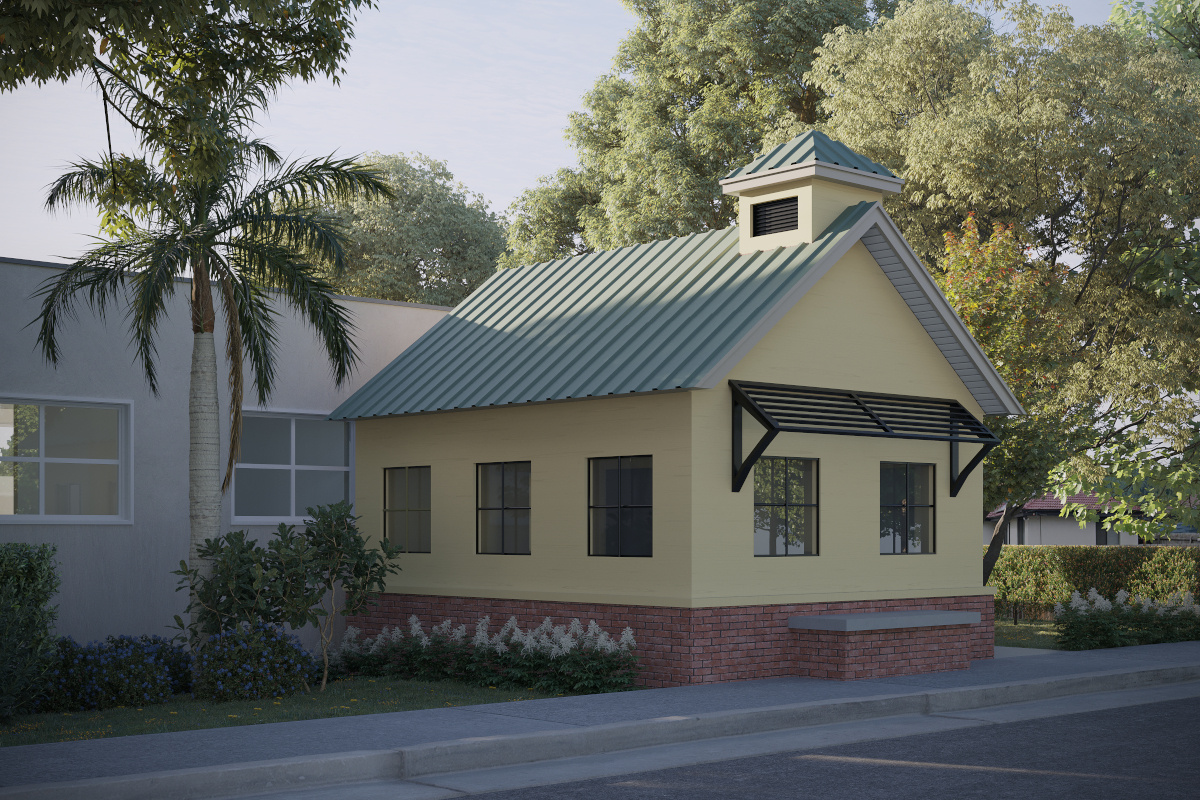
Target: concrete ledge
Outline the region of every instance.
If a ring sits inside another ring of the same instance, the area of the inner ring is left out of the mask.
[[[812,630],[842,632],[851,632],[979,624],[982,616],[977,612],[933,610],[916,610],[912,611],[877,612],[864,612],[841,614],[789,616],[789,628],[795,630]]]
[[[841,699],[653,719],[517,735],[466,738],[381,751],[360,751],[46,784],[0,787],[0,800],[196,800],[387,779],[399,779],[635,749],[652,746],[910,714],[934,714],[1053,698],[1200,680],[1200,664],[1148,669],[1124,669],[1044,679],[887,695],[850,700]]]

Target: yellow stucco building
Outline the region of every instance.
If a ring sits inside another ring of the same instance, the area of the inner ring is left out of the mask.
[[[984,414],[1021,414],[1021,408],[942,296],[879,203],[902,184],[891,172],[817,133],[808,133],[725,177],[724,190],[739,197],[741,223],[733,228],[499,272],[334,412],[332,419],[356,419],[356,509],[366,536],[387,537],[407,551],[378,608],[354,623],[370,631],[404,622],[410,614],[470,623],[480,616],[586,618],[636,631],[646,683],[660,685],[795,674],[844,678],[961,667],[992,654],[991,592],[982,586],[977,527],[983,496],[979,458],[997,441],[980,421]]]

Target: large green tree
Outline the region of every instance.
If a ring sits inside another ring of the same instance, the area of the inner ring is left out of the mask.
[[[1021,1],[1004,8],[1001,25],[947,0],[902,2],[893,17],[866,31],[841,30],[826,39],[809,77],[826,94],[827,132],[906,178],[905,191],[887,201],[889,211],[936,274],[949,267],[943,234],[958,231],[971,214],[980,226],[1016,224],[1029,247],[1022,269],[1053,273],[1065,266],[1062,335],[1071,348],[1068,358],[1049,345],[1043,362],[1052,392],[1027,404],[1043,418],[1061,417],[1068,450],[1046,473],[1046,485],[1064,495],[1083,490],[1114,499],[1107,522],[1150,536],[1174,519],[1195,518],[1200,410],[1200,261],[1191,226],[1200,213],[1200,69],[1176,50],[1105,27],[1076,27],[1070,18]],[[1022,464],[991,460],[986,474],[993,489],[1011,483]],[[796,131],[785,126],[766,141],[782,141]]]
[[[611,73],[600,77],[583,102],[583,110],[571,116],[566,135],[578,154],[579,168],[561,170],[518,198],[509,212],[513,220],[505,264],[510,266],[729,226],[736,215],[736,203],[723,195],[717,182],[727,171],[754,158],[760,152],[764,132],[774,127],[818,121],[820,91],[804,76],[823,37],[840,26],[861,29],[892,4],[858,0],[625,0],[638,24],[620,45]]]
[[[371,0],[103,0],[94,3],[73,0],[6,0],[0,4],[0,93],[28,82],[64,81],[80,73],[122,74],[139,66],[154,68],[161,56],[174,56],[166,62],[190,75],[192,86],[224,86],[228,75],[250,70],[269,81],[294,76],[307,80],[322,74],[337,79],[341,63],[349,52],[353,20],[359,9],[375,5]]]
[[[1113,5],[1110,21],[1113,25],[1135,37],[1150,37],[1178,50],[1187,57],[1200,60],[1200,0],[1156,0],[1148,6],[1143,0],[1117,0]]]
[[[492,275],[505,248],[504,233],[500,219],[490,211],[486,200],[455,181],[446,164],[419,154],[409,156],[372,153],[363,159],[383,176],[393,195],[387,198],[355,198],[337,206],[335,213],[348,232],[346,271],[328,278],[343,293],[391,300],[454,306]]]
[[[348,314],[332,297],[332,286],[315,274],[319,269],[340,270],[345,267],[344,232],[323,210],[330,202],[356,194],[386,196],[390,190],[376,173],[352,161],[329,158],[287,163],[265,142],[248,136],[255,115],[266,107],[270,90],[252,75],[231,76],[225,90],[207,107],[206,124],[214,133],[201,166],[192,171],[188,137],[174,135],[175,126],[144,128],[141,139],[144,154],[81,161],[52,185],[46,204],[50,210],[76,203],[99,205],[104,211],[108,238],[42,286],[39,340],[44,356],[53,364],[61,358],[60,331],[81,303],[102,316],[111,305],[125,305],[130,335],[152,393],[159,387],[155,342],[161,324],[188,324],[193,336],[189,396],[189,469],[190,563],[205,573],[208,563],[199,555],[205,541],[219,535],[222,490],[215,335],[217,324],[223,324],[230,391],[231,439],[224,482],[228,482],[237,456],[243,389],[243,360],[248,364],[259,403],[266,403],[274,386],[277,302],[290,306],[310,324],[326,352],[336,383],[344,382],[356,362]],[[189,319],[165,321],[168,302],[190,276]],[[168,168],[159,163],[169,151],[175,153]],[[196,109],[189,106],[178,113],[194,117]]]

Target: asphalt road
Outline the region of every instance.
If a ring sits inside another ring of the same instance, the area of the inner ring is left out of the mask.
[[[1200,798],[1200,697],[873,741],[530,788],[473,795],[486,800],[629,800],[658,797],[673,800],[807,798],[826,800],[928,800],[936,798],[1004,800],[1034,798],[1185,800]]]

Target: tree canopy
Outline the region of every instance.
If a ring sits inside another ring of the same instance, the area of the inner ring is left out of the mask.
[[[338,219],[346,227],[348,244],[345,272],[327,276],[339,291],[366,297],[449,306],[456,305],[493,273],[505,247],[503,226],[484,198],[456,182],[446,164],[420,154],[407,156],[372,153],[363,159],[384,177],[393,194],[390,198],[353,198],[335,208]]]
[[[1058,327],[1030,339],[1032,365],[1041,377],[1032,385],[1013,370],[1004,372],[1033,416],[1059,427],[1051,441],[1064,443],[1063,455],[1044,474],[1045,485],[1064,495],[1087,491],[1112,500],[1107,522],[1150,536],[1172,521],[1195,518],[1200,412],[1200,252],[1191,226],[1200,213],[1200,68],[1177,50],[1106,27],[1076,27],[1067,16],[1022,1],[1006,7],[999,31],[986,18],[947,0],[902,2],[893,17],[866,31],[839,30],[826,39],[809,77],[825,94],[826,132],[906,178],[905,191],[885,202],[908,239],[942,281],[954,276],[964,258],[981,280],[994,265],[976,245],[943,238],[969,221],[982,228],[1014,225],[1028,251],[1004,258],[1013,268],[992,277],[990,292],[1003,292],[1012,308],[1001,315],[999,335],[971,327],[1002,370],[1021,361],[1017,348],[1029,315],[1048,315]],[[987,464],[990,497],[1022,502],[1021,459],[1006,462],[1003,448]],[[1048,281],[1042,299],[1026,298],[1022,280]],[[947,288],[969,323],[974,299]],[[776,130],[767,143],[782,141],[794,134],[795,127]]]
[[[127,73],[141,63],[171,56],[167,60],[190,75],[194,84],[224,85],[225,72],[251,71],[268,79],[295,76],[308,80],[320,74],[337,79],[340,63],[349,52],[353,18],[360,8],[374,6],[372,0],[110,0],[84,4],[73,0],[9,0],[0,11],[0,93],[27,82],[61,81],[95,69]]]
[[[771,128],[818,121],[820,91],[804,76],[823,37],[840,26],[862,29],[891,4],[854,0],[625,0],[638,23],[619,47],[612,73],[601,76],[583,101],[583,110],[571,115],[566,136],[578,153],[579,168],[561,170],[524,193],[512,206],[507,264],[511,266],[729,226],[736,215],[736,203],[722,195],[717,180],[731,169],[754,158],[761,148],[763,133]]]
[[[1144,0],[1117,0],[1113,5],[1110,22],[1135,37],[1152,37],[1178,50],[1187,57],[1200,60],[1200,0],[1156,0],[1148,8]]]

